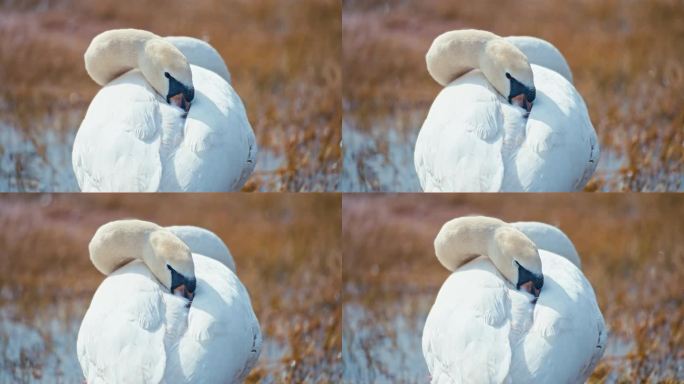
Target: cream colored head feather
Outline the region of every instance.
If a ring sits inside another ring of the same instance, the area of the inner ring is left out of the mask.
[[[522,287],[530,293],[534,293],[533,287],[537,289],[537,296],[543,282],[541,259],[535,244],[520,231],[514,227],[498,219],[481,216],[468,216],[454,219],[444,224],[434,241],[434,245],[437,258],[448,270],[455,271],[464,264],[481,255],[488,257],[499,271],[510,283],[518,288]]]
[[[127,71],[134,69],[139,69],[150,85],[168,102],[187,110],[194,96],[194,90],[190,66],[184,55],[174,46],[169,42],[151,32],[134,29],[118,29],[104,32],[94,37],[84,55],[85,66],[88,73],[92,79],[100,85],[104,85]]]
[[[509,42],[490,32],[470,29],[446,32],[435,39],[426,55],[427,69],[431,76],[440,84],[445,86],[465,73],[473,69],[479,69],[499,93],[509,101],[529,110],[536,95],[531,67],[527,58],[519,49]]]
[[[180,283],[193,286],[190,293],[194,290],[195,275],[191,252],[188,246],[170,231],[153,223],[139,220],[120,220],[105,224],[97,230],[89,245],[90,258],[95,267],[104,274],[108,275],[124,265],[134,260],[142,260],[162,285],[171,291],[175,289],[172,269],[176,274],[176,284]]]

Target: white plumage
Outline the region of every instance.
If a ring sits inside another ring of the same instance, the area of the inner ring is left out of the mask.
[[[170,105],[151,86],[138,69],[131,70],[105,85],[93,99],[75,138],[72,157],[74,171],[81,190],[87,192],[161,192],[168,191],[187,192],[240,190],[255,167],[257,148],[254,135],[242,102],[229,82],[230,78],[227,68],[214,49],[206,43],[186,37],[168,39],[173,44],[178,44],[190,64],[195,91],[195,98],[185,119],[181,110]],[[218,70],[218,74],[209,69]]]
[[[189,243],[194,264],[197,286],[192,304],[188,307],[186,299],[169,293],[159,282],[142,261],[134,261],[120,268],[106,278],[98,288],[81,325],[77,345],[78,358],[87,383],[240,383],[255,364],[260,353],[262,339],[258,321],[252,309],[248,293],[234,272],[226,265],[214,259],[233,260],[224,244],[216,236],[212,241],[206,230],[192,227],[169,227],[180,238],[193,238]],[[197,249],[214,250],[213,256],[208,257],[199,253]],[[207,243],[202,245],[199,239],[206,239]],[[224,255],[219,249],[225,249]]]
[[[544,284],[536,304],[532,302],[528,293],[519,291],[503,277],[488,257],[481,256],[469,262],[451,274],[441,288],[426,321],[422,338],[422,349],[433,383],[575,383],[584,382],[596,366],[604,351],[607,335],[604,321],[591,286],[580,270],[566,257],[540,246],[539,254],[541,259]],[[525,228],[535,231],[538,240],[543,232],[551,233],[544,223],[525,223],[521,226],[513,225],[525,232]],[[550,248],[568,249],[566,244],[553,234],[543,242]]]
[[[550,43],[535,38],[516,37],[507,39],[522,51],[530,60],[537,96],[528,118],[523,109],[509,103],[492,85],[479,69],[475,69],[459,77],[446,86],[435,99],[417,138],[414,156],[415,167],[423,190],[429,192],[488,192],[523,191],[536,192],[581,190],[592,176],[599,158],[599,144],[584,101],[570,81],[573,77],[564,58]]]

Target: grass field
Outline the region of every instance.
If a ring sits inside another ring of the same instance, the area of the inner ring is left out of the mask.
[[[602,155],[596,172],[586,190],[619,191],[650,191],[681,190],[684,186],[684,80],[684,8],[679,0],[633,1],[629,0],[527,1],[523,2],[488,0],[475,2],[430,0],[419,1],[349,0],[343,2],[343,170],[341,185],[343,191],[416,191],[420,189],[413,165],[413,150],[417,134],[440,87],[427,73],[424,56],[434,38],[445,31],[466,28],[485,29],[501,35],[531,35],[551,41],[564,54],[573,72],[576,87],[585,100],[602,148]]]
[[[659,194],[604,194],[600,196],[581,194],[511,195],[425,195],[408,194],[393,196],[347,195],[343,196],[343,354],[345,382],[392,382],[425,383],[429,381],[428,371],[422,356],[421,341],[423,325],[440,287],[449,274],[434,257],[433,240],[443,223],[453,218],[465,215],[480,214],[498,217],[506,221],[542,221],[559,227],[570,237],[580,254],[584,273],[593,286],[609,331],[606,353],[589,381],[615,383],[658,382],[684,382],[684,300],[684,248],[682,244],[684,201],[679,196]]]
[[[233,75],[233,85],[244,103],[260,149],[256,170],[244,190],[279,191],[335,190],[337,186],[340,164],[341,80],[341,10],[338,0],[251,0],[229,1],[213,0],[152,2],[144,0],[126,4],[113,0],[0,0],[0,145],[0,191],[69,191],[78,188],[71,169],[71,148],[75,133],[98,86],[85,74],[83,54],[93,36],[105,30],[128,27],[147,29],[161,35],[185,35],[205,39],[219,51]]]
[[[0,383],[62,382],[67,383],[83,382],[76,355],[76,340],[80,323],[95,290],[104,278],[89,262],[87,245],[94,232],[100,225],[115,219],[135,217],[156,222],[161,225],[195,225],[211,229],[226,242],[236,262],[238,275],[248,290],[262,330],[264,342],[260,359],[247,382],[279,383],[286,382],[320,383],[337,382],[342,378],[340,292],[341,286],[340,197],[333,195],[299,195],[289,194],[267,195],[149,195],[63,195],[3,196],[0,200],[0,249],[3,277],[0,281]]]

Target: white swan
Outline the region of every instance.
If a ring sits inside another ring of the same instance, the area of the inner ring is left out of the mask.
[[[257,149],[254,135],[241,100],[230,84],[231,76],[217,51],[203,41],[186,37],[161,38],[149,32],[130,29],[107,31],[95,37],[85,53],[86,68],[91,78],[103,87],[93,99],[74,141],[72,164],[81,191],[126,192],[178,191],[183,192],[240,190],[254,169]]]
[[[160,227],[152,223],[135,220],[122,220],[106,224],[98,229],[89,246],[91,260],[97,269],[108,275],[96,291],[79,330],[77,348],[79,362],[88,383],[237,383],[242,381],[257,361],[261,348],[262,339],[258,321],[252,309],[248,293],[234,272],[234,262],[225,244],[213,233],[197,227]]]
[[[500,220],[486,217],[462,217],[445,223],[435,240],[435,251],[440,262],[453,272],[443,284],[425,323],[422,339],[423,354],[434,383],[576,383],[586,381],[603,354],[607,336],[604,322],[591,285],[569,257],[555,251],[576,251],[564,234],[541,223],[518,223],[510,225]],[[519,228],[533,231],[540,242],[535,245]],[[537,248],[540,243],[548,244],[551,249]]]
[[[473,30],[462,30],[444,33],[436,38],[426,56],[428,70],[434,79],[445,87],[436,98],[418,135],[414,155],[414,164],[423,190],[428,192],[567,191],[582,190],[595,170],[599,157],[599,144],[583,100],[572,84],[572,75],[565,59],[553,45],[540,39],[527,37],[501,38],[489,32]]]

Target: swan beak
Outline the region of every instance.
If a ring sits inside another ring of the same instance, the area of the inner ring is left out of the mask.
[[[183,297],[187,299],[188,299],[191,303],[194,297],[194,292],[188,290],[184,284],[180,285],[174,289],[173,294],[179,296]]]
[[[169,100],[170,104],[172,104],[182,109],[187,113],[189,110],[191,105],[191,101],[187,100],[182,92],[170,97]]]

